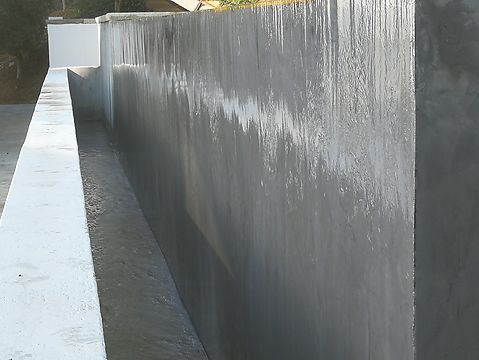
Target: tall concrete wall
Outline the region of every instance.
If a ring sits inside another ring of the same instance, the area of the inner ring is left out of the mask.
[[[121,158],[149,222],[168,261],[180,293],[211,359],[413,359],[413,255],[415,102],[414,97],[414,1],[378,0],[355,1],[315,0],[310,2],[225,12],[178,15],[155,19],[109,22],[102,24],[102,68],[105,87],[105,113],[120,150]]]
[[[476,337],[479,332],[479,290],[476,284],[479,277],[479,39],[479,2],[475,0],[417,0],[417,58],[416,62],[417,106],[416,250],[416,340],[418,360],[479,359],[479,344]]]

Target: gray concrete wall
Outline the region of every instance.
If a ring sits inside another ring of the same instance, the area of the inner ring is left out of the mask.
[[[479,4],[471,0],[416,0],[416,15],[411,3],[399,5],[369,1],[354,6],[325,1],[223,13],[106,23],[102,25],[102,86],[91,87],[102,90],[103,112],[121,149],[122,159],[149,221],[169,261],[181,293],[211,358],[252,359],[284,358],[371,359],[412,358],[414,350],[418,359],[475,359],[479,353],[476,336],[479,326],[479,293],[473,285],[479,274],[478,243],[479,115]],[[413,199],[416,203],[415,260],[415,322],[412,309]],[[412,323],[415,327],[415,350],[412,341]],[[415,127],[417,132],[415,157],[413,152]],[[415,57],[410,40],[417,46]]]
[[[417,0],[417,58],[416,62],[417,104],[416,259],[416,339],[418,360],[479,359],[479,343],[476,338],[479,331],[479,290],[476,284],[479,277],[479,68],[479,2],[475,0]]]
[[[210,359],[413,359],[413,237],[415,104],[414,99],[414,1],[366,0],[361,2],[317,1],[216,13],[177,15],[164,18],[102,23],[102,67],[105,95],[105,112],[127,173],[145,213],[167,259],[179,290]]]
[[[68,73],[68,79],[72,101],[73,109],[75,117],[83,119],[104,119],[104,106],[105,102],[103,98],[104,94],[103,73],[98,67],[79,67],[77,68],[69,68]]]

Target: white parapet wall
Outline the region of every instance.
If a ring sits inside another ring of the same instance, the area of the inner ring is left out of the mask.
[[[48,71],[17,165],[0,223],[1,262],[0,267],[0,359],[83,360],[106,359],[101,316],[87,225],[75,129],[66,68]]]
[[[90,21],[84,20],[80,23],[48,23],[49,59],[51,68],[78,67],[86,66],[95,67],[100,66],[98,25],[92,20]]]

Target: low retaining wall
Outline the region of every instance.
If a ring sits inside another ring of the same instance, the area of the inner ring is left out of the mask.
[[[225,12],[177,15],[154,19],[114,20],[101,24],[105,112],[125,168],[149,222],[166,257],[180,293],[211,359],[413,359],[414,314],[414,160],[415,111],[414,90],[414,1],[369,0],[358,2],[316,1]]]
[[[50,70],[46,78],[20,155],[0,222],[0,238],[2,258],[0,268],[0,357],[4,359],[43,359],[90,360],[106,359],[100,311],[85,213],[83,192],[71,102],[68,85],[67,70]]]

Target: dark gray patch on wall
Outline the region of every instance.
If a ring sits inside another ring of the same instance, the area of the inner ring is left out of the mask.
[[[417,132],[416,219],[416,343],[418,360],[479,359],[479,289],[476,284],[479,277],[479,2],[475,0],[417,0],[416,71]]]
[[[211,359],[347,359],[406,360],[414,357],[413,334],[413,252],[415,112],[414,89],[414,1],[370,0],[356,2],[317,0],[309,2],[218,13],[206,12],[151,19],[102,23],[102,75],[104,82],[105,115],[120,150],[122,161],[146,216],[164,252],[187,310]]]
[[[68,78],[74,115],[76,119],[94,119],[98,120],[104,117],[103,113],[104,103],[103,99],[102,72],[100,68],[86,67],[79,67],[77,68],[70,68],[68,71]]]

